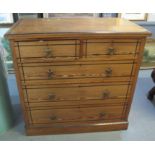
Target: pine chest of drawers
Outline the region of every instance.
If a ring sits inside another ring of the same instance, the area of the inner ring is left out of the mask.
[[[19,20],[6,35],[10,42],[13,54],[14,64],[21,102],[24,116],[26,131],[28,135],[65,133],[85,132],[115,130],[120,130],[127,129],[128,125],[128,117],[136,83],[139,68],[143,53],[146,37],[151,33],[143,28],[131,22],[118,18],[104,19],[100,18],[92,19],[91,18],[85,19],[75,18],[67,19],[56,18],[52,19]]]

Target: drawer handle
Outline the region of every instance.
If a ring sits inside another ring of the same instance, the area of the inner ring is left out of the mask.
[[[48,79],[51,79],[54,74],[53,70],[52,72],[51,69],[49,69],[47,73],[48,73]]]
[[[105,71],[106,76],[108,76],[108,77],[112,75],[112,68],[107,68]]]
[[[102,97],[104,98],[102,99],[106,99],[110,97],[110,92],[107,90],[106,89],[103,93]]]
[[[101,112],[100,114],[99,112],[99,117],[101,118],[105,117],[106,113],[105,112]]]
[[[57,117],[53,115],[53,116],[48,117],[51,119],[49,120],[56,120],[57,118]]]
[[[56,94],[48,94],[48,100],[54,100],[56,96],[54,95]]]
[[[52,50],[50,48],[46,48],[44,51],[46,55],[44,56],[47,58],[49,58],[53,56],[52,54]]]
[[[109,55],[113,55],[115,53],[115,49],[112,47],[111,46],[108,50],[107,54]]]

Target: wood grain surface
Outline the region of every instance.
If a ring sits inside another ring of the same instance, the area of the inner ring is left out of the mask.
[[[100,18],[96,18],[74,19],[76,18],[66,19],[57,18],[53,19],[27,19],[18,21],[5,35],[10,41],[11,47],[13,54],[13,58],[19,92],[24,118],[27,135],[50,134],[67,133],[122,130],[127,129],[128,125],[128,116],[132,102],[137,79],[146,39],[151,33],[145,29],[129,21],[117,18],[110,18],[106,19]]]

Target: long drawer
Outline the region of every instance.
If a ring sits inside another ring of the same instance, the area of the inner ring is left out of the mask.
[[[117,119],[121,119],[123,110],[123,106],[113,106],[111,107],[97,107],[79,108],[73,108],[55,109],[49,109],[51,108],[45,109],[38,109],[29,111],[31,117],[29,118],[31,119],[30,122],[32,122],[34,124],[44,124],[49,123],[63,122],[86,121],[100,121]]]
[[[134,77],[135,76],[129,77],[131,76],[124,77],[126,76],[122,77],[117,76],[119,77],[108,77],[92,78],[88,77],[90,78],[72,78],[60,79],[56,79],[52,78],[54,79],[34,80],[22,80],[21,83],[23,88],[30,88],[43,87],[45,85],[51,86],[51,87],[55,85],[78,84],[91,84],[106,83],[110,83],[112,84],[117,82],[121,83],[119,82],[131,82]]]
[[[126,105],[128,102],[129,96],[125,97],[127,98],[120,98],[108,99],[86,100],[79,100],[63,101],[65,100],[59,101],[61,100],[57,101],[57,100],[54,101],[50,100],[52,101],[39,102],[35,101],[37,102],[29,102],[25,103],[25,106],[28,108],[35,108],[39,107],[43,108],[48,107],[58,108],[63,107],[81,107],[88,106],[86,107],[93,106],[93,107],[100,106],[111,106]]]
[[[31,88],[26,89],[25,98],[25,102],[45,102],[50,101],[48,102],[55,101],[65,101],[84,100],[82,101],[89,100],[98,100],[117,99],[126,98],[129,86],[129,85],[122,84],[108,85],[100,84],[96,85],[92,85],[88,84],[90,85],[82,85],[76,86],[72,85],[64,86],[62,88],[62,85],[49,88],[44,87],[40,88]]]
[[[123,79],[123,77],[130,77],[133,65],[132,63],[116,64],[118,63],[106,64],[75,64],[63,66],[64,65],[55,65],[39,63],[37,64],[35,64],[35,66],[32,64],[24,65],[19,67],[21,73],[22,81],[23,79],[28,80],[51,80],[51,81],[55,79],[64,79],[83,78],[110,78],[119,77]]]

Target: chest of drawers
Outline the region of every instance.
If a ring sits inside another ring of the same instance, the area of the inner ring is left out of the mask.
[[[24,116],[26,131],[28,135],[48,134],[83,132],[118,130],[128,129],[128,115],[130,110],[138,73],[145,43],[146,37],[151,33],[139,26],[133,23],[119,18],[103,19],[98,18],[94,19],[89,18],[87,19],[62,19],[57,18],[51,19],[19,20],[6,35],[10,42],[12,50],[17,82]]]

